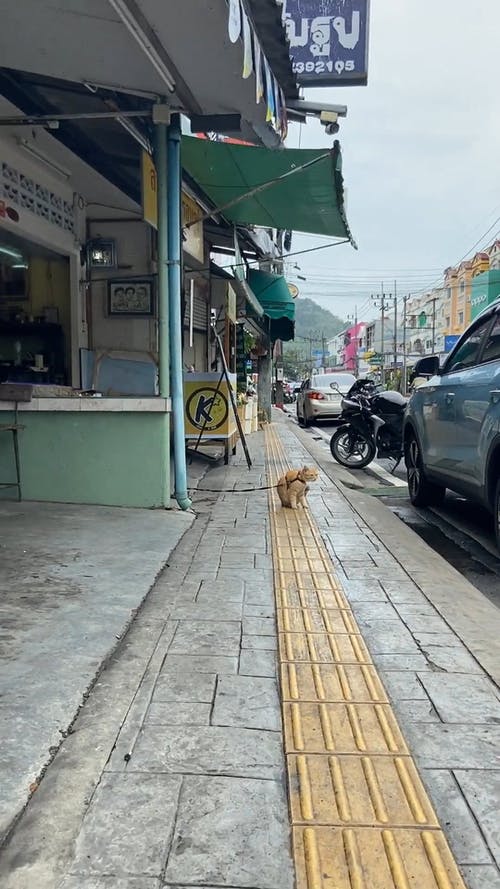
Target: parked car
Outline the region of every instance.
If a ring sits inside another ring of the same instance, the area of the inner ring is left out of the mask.
[[[297,396],[297,418],[300,425],[307,426],[316,421],[323,420],[334,420],[339,418],[341,414],[341,409],[342,396],[346,394],[356,381],[355,376],[347,372],[336,372],[312,376],[311,378],[304,381]]]
[[[440,368],[438,355],[419,359],[414,370],[414,377],[427,377],[411,395],[403,427],[404,449],[410,499],[415,506],[435,505],[442,501],[447,488],[486,507],[493,515],[497,544],[500,548],[500,298],[484,311],[469,327]]]

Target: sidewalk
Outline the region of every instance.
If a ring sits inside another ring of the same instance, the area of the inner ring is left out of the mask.
[[[437,570],[434,553],[414,581],[339,490],[323,473],[311,492],[309,513],[269,508],[266,492],[213,494],[207,490],[265,486],[265,444],[273,475],[285,464],[300,465],[312,459],[290,427],[283,421],[249,440],[255,465],[249,473],[243,461],[209,472],[195,498],[197,521],[184,537],[91,694],[0,857],[0,884],[7,889],[150,889],[203,886],[207,889],[293,889],[334,889],[458,889],[463,885],[412,759],[416,761],[453,854],[470,889],[499,889],[500,705],[498,690],[422,592],[419,582]],[[401,549],[393,540],[395,555],[412,562],[411,544]],[[451,581],[443,562],[438,582]],[[277,685],[276,652],[282,667]]]

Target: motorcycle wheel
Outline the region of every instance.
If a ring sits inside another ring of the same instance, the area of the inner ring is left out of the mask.
[[[352,431],[344,428],[337,430],[332,437],[330,443],[330,448],[332,455],[337,462],[350,469],[362,469],[372,462],[376,455],[376,449],[374,444],[371,440]]]

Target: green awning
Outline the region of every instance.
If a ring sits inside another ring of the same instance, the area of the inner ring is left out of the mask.
[[[272,341],[280,340],[287,341],[294,338],[295,305],[284,277],[258,270],[249,270],[248,282],[251,289],[264,311],[264,315],[270,319],[270,336]]]
[[[184,135],[182,142],[182,163],[185,170],[229,221],[243,225],[254,225],[284,230],[291,230],[348,239],[355,246],[345,215],[341,152],[338,141],[331,150],[319,149],[293,149],[273,150],[261,147],[210,141]],[[273,183],[253,194],[246,194],[266,183]]]

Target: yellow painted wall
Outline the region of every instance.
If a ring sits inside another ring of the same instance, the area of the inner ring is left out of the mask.
[[[33,257],[28,260],[29,264],[27,275],[27,304],[23,305],[24,311],[29,315],[36,317],[42,315],[46,307],[54,307],[58,309],[59,321],[64,331],[65,345],[65,357],[66,373],[70,375],[71,365],[71,317],[69,261],[64,259],[58,260],[50,260],[40,257]]]

